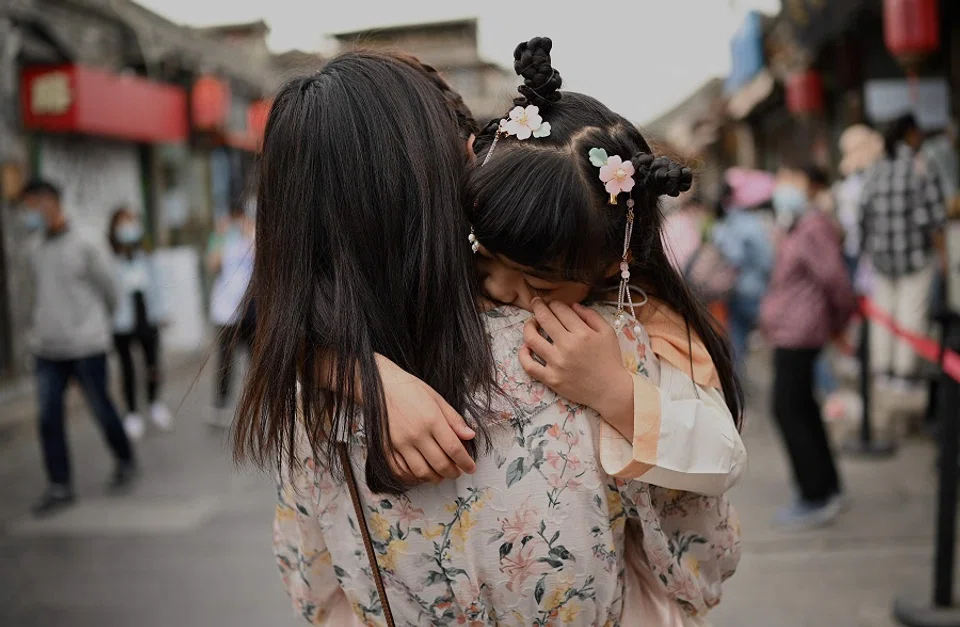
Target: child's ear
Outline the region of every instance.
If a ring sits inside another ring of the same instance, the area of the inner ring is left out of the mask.
[[[476,159],[476,154],[474,149],[474,145],[476,137],[476,134],[471,134],[466,143],[466,151],[468,156],[468,160],[472,162]]]

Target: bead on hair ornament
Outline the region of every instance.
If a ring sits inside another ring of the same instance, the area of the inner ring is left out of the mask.
[[[627,210],[625,234],[620,266],[619,265],[621,279],[619,289],[617,305],[617,312],[614,325],[615,330],[619,333],[626,324],[626,310],[636,319],[636,307],[632,298],[630,282],[629,250],[634,223],[634,212],[635,202],[631,195],[626,202]],[[639,325],[635,325],[634,331],[639,334]]]
[[[471,249],[474,254],[478,253],[480,245],[478,240],[475,234],[475,230],[472,226],[470,232],[468,236],[468,242],[470,243]]]

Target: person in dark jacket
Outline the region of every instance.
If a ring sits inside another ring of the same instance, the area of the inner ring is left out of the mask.
[[[773,412],[789,457],[798,493],[794,502],[778,510],[775,521],[782,526],[804,528],[828,524],[839,514],[842,502],[841,485],[819,406],[814,394],[814,374],[816,361],[822,349],[844,328],[856,307],[852,284],[842,256],[842,234],[829,216],[815,208],[813,200],[826,175],[815,166],[781,168],[773,201],[780,229],[773,271],[767,294],[761,306],[760,327],[774,350]]]

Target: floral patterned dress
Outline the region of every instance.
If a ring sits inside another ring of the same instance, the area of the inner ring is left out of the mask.
[[[623,616],[627,563],[646,570],[646,580],[690,616],[703,615],[720,600],[720,583],[734,572],[739,556],[739,525],[726,499],[664,489],[636,480],[617,479],[604,473],[597,459],[601,418],[593,411],[564,400],[523,372],[516,357],[528,313],[508,307],[488,312],[486,322],[498,370],[498,382],[506,396],[498,422],[491,426],[492,453],[478,459],[477,473],[435,486],[424,486],[399,497],[372,494],[363,483],[365,454],[361,441],[352,442],[352,459],[373,543],[397,625],[545,626],[550,625],[615,626],[636,624],[636,616]],[[279,567],[297,612],[309,623],[323,625],[385,625],[348,490],[312,459],[306,445],[299,454],[304,470],[280,483],[274,540]],[[657,375],[649,338],[644,333],[634,341],[622,340],[626,364],[642,375]]]

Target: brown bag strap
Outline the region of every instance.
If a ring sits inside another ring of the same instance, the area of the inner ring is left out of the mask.
[[[341,463],[355,511],[363,542],[376,587],[381,606],[385,617],[387,627],[396,627],[389,603],[379,565],[374,550],[362,504],[359,495],[358,487],[349,456],[347,443],[339,442],[338,449]]]

